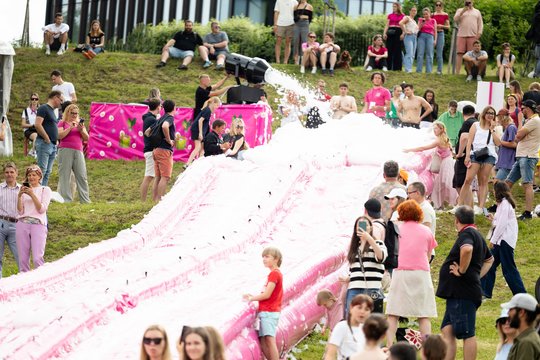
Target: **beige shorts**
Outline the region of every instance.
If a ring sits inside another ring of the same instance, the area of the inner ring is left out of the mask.
[[[155,177],[155,170],[154,166],[156,165],[154,163],[153,152],[151,151],[144,153],[145,163],[145,177]]]
[[[464,54],[469,51],[473,50],[473,45],[477,38],[473,36],[474,37],[457,37],[457,41],[456,50],[458,54]]]
[[[291,26],[277,26],[276,36],[283,38],[292,38],[294,35],[294,25],[289,25]]]

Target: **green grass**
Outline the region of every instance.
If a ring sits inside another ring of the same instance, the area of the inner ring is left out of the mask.
[[[32,162],[32,158],[22,156],[22,132],[20,128],[20,117],[31,92],[38,92],[43,102],[51,87],[49,75],[54,68],[64,72],[64,79],[74,83],[83,114],[87,114],[91,102],[139,102],[147,97],[151,87],[159,87],[165,99],[174,99],[179,106],[194,106],[194,91],[198,85],[197,77],[202,71],[199,60],[186,71],[180,72],[176,70],[178,60],[171,60],[165,68],[159,70],[154,67],[159,61],[159,56],[108,52],[89,61],[79,54],[69,52],[61,57],[53,55],[46,57],[42,51],[34,49],[17,49],[9,117],[13,132],[15,153],[13,159],[21,170]],[[152,206],[151,202],[142,203],[139,199],[139,187],[145,164],[141,161],[130,162],[101,160],[87,160],[88,177],[90,185],[91,204],[52,204],[49,209],[50,231],[47,244],[45,260],[50,262],[88,244],[113,237],[119,231],[139,222]],[[417,94],[422,94],[426,88],[434,89],[441,113],[450,99],[475,100],[476,83],[465,83],[465,76],[412,74],[389,72],[385,86],[389,87],[402,82],[413,83]],[[484,303],[478,312],[477,329],[479,344],[478,359],[493,359],[497,338],[493,322],[500,312],[499,304],[509,299],[512,295],[499,272],[493,299]],[[537,249],[539,242],[540,220],[534,219],[525,223],[520,223],[520,235],[516,252],[516,260],[528,291],[533,293],[540,263]],[[369,75],[359,68],[355,68],[353,72],[337,71],[335,77],[325,77],[328,93],[337,94],[339,83],[347,81],[360,107],[363,94],[370,86]],[[442,214],[438,217],[437,238],[439,246],[432,268],[432,278],[437,282],[439,268],[456,238],[452,215]],[[322,336],[315,334],[303,341],[297,348],[306,350],[294,354],[297,359],[320,359],[323,353]],[[297,75],[304,83],[314,85],[321,75],[299,74],[298,67],[291,65],[279,65],[275,68]],[[3,273],[4,277],[13,274],[16,268],[10,253],[6,251]],[[433,321],[433,331],[437,333],[444,310],[444,301],[437,300],[439,317]],[[518,213],[523,210],[523,192],[516,186],[515,194],[518,200]],[[267,86],[270,103],[275,108],[276,90]],[[57,185],[57,169],[55,165],[49,184],[54,190]],[[487,233],[488,222],[480,217],[479,224],[481,232]],[[214,82],[225,74],[207,70]],[[524,90],[530,85],[531,79],[519,79]],[[485,80],[496,80],[492,67]],[[175,165],[174,178],[181,172],[181,166]],[[230,79],[227,84],[232,84],[234,80]]]

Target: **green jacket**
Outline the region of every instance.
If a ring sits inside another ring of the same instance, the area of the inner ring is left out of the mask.
[[[509,353],[508,360],[540,360],[540,337],[534,328],[529,328],[518,335],[514,341],[514,343]]]

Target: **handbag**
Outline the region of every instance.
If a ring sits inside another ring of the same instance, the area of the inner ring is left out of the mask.
[[[436,151],[435,152],[433,155],[430,166],[430,172],[436,174],[438,174],[440,171],[441,164],[442,160]]]
[[[387,30],[387,36],[393,36],[398,34],[398,28],[394,27],[389,27]]]
[[[486,159],[489,155],[489,151],[488,146],[486,146],[474,152],[474,156],[476,160],[482,161]],[[486,144],[487,145],[489,144],[491,137],[491,130],[488,135],[487,141]]]

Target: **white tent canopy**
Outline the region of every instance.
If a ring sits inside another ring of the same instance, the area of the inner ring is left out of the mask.
[[[11,85],[14,63],[13,58],[15,52],[11,44],[0,39],[0,95],[1,99],[0,106],[1,118],[4,123],[5,120],[5,128],[4,141],[0,142],[0,154],[4,156],[11,156],[13,153],[12,135],[7,115],[9,108]]]

